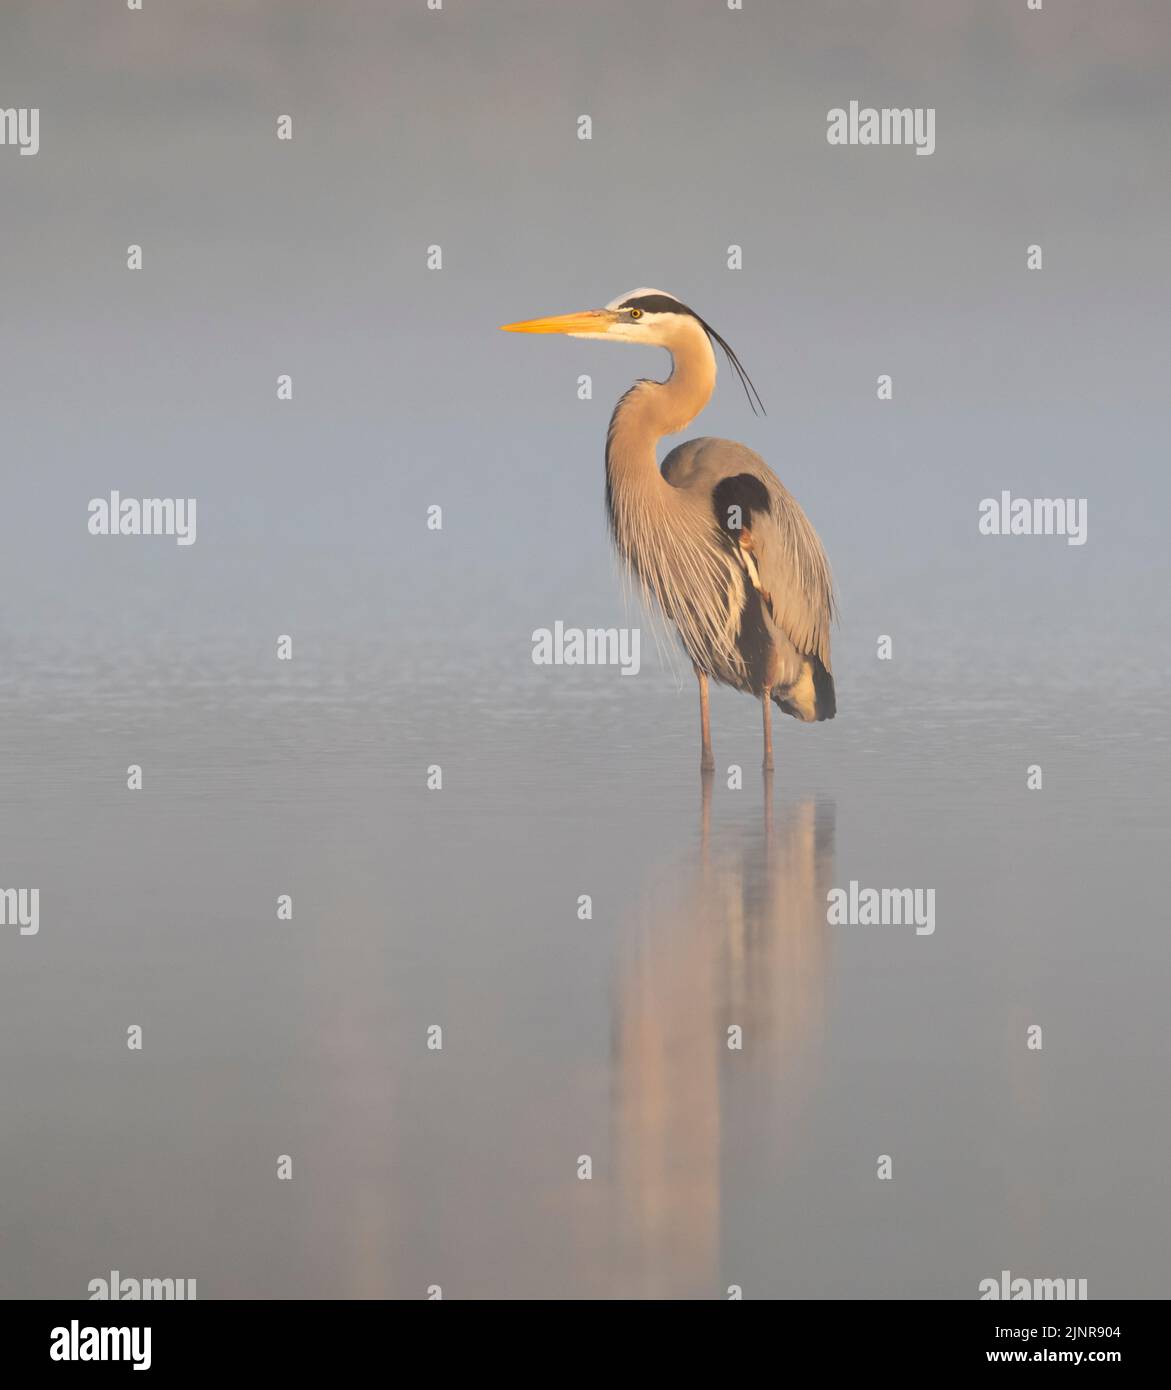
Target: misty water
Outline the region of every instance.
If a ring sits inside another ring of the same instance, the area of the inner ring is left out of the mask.
[[[541,1297],[914,1296],[973,1299],[987,1277],[1085,1278],[1091,1300],[1171,1292],[1167,845],[1171,821],[1171,637],[1166,108],[1171,16],[1166,6],[756,4],[735,12],[710,0],[426,6],[377,0],[123,7],[64,0],[0,12],[9,102],[41,110],[39,154],[0,150],[6,314],[0,495],[0,889],[39,889],[39,931],[0,925],[0,1295],[82,1298],[100,1277],[196,1279],[199,1297]],[[776,716],[777,771],[765,790],[754,702],[713,692],[716,774],[704,804],[694,686],[644,639],[640,672],[533,665],[534,629],[642,625],[614,577],[603,505],[606,422],[631,381],[671,370],[661,349],[501,335],[498,324],[598,306],[641,284],[679,295],[734,345],[768,409],[755,416],[729,370],[688,432],[739,440],[766,459],[818,529],[842,599],[832,647],[839,717],[813,728]],[[935,153],[828,145],[826,113],[852,100],[939,110]],[[197,540],[90,534],[90,502],[120,497],[198,502]],[[830,925],[826,894],[850,887],[935,891],[934,928]],[[1086,537],[981,535],[981,506],[1003,496],[1076,502]]]
[[[0,1007],[3,1046],[4,1296],[84,1297],[93,1277],[196,1277],[200,1297],[425,1297],[432,1284],[451,1297],[743,1296],[973,1297],[986,1276],[1086,1277],[1090,1296],[1151,1296],[1168,1278],[1166,969],[1167,698],[1133,679],[1125,727],[1109,722],[1107,702],[1042,662],[977,699],[956,674],[909,679],[895,659],[839,679],[841,714],[831,725],[778,720],[777,773],[764,783],[754,702],[722,690],[712,700],[717,770],[704,795],[693,684],[652,658],[634,680],[611,669],[540,668],[477,653],[469,682],[435,659],[410,664],[354,643],[323,664],[170,653],[137,663],[9,662],[3,693],[3,841],[9,879],[42,886],[38,934],[6,928]],[[935,928],[828,925],[826,893],[849,885],[935,889]],[[141,793],[124,786],[129,763],[145,768]],[[276,920],[280,893],[293,895],[293,920]],[[1043,767],[1043,790],[1026,789],[1030,764]],[[292,1157],[292,1181],[276,1179],[279,1155]],[[426,788],[431,764],[443,767],[442,791]]]

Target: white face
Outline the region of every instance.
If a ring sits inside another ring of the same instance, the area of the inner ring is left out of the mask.
[[[690,313],[656,310],[629,302],[655,298],[683,306],[675,297],[660,290],[643,287],[626,292],[610,302],[603,311],[608,321],[597,331],[575,332],[570,336],[624,341],[668,347],[696,323]]]

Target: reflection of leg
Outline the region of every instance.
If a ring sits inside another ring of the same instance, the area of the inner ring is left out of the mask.
[[[714,770],[714,760],[711,743],[708,680],[706,673],[696,668],[699,689],[701,724],[701,769],[707,771]]]
[[[701,773],[702,800],[701,805],[701,852],[705,858],[709,846],[713,775],[712,770],[704,769]]]
[[[772,736],[771,691],[766,689],[762,697],[764,751],[763,756],[763,769],[767,772],[772,772],[774,767]]]
[[[773,788],[774,776],[771,769],[766,769],[763,774],[763,818],[765,841],[765,857],[767,862],[770,851],[773,829]]]

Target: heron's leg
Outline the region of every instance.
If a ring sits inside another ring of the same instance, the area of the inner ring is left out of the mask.
[[[714,770],[714,760],[711,743],[708,680],[706,673],[696,668],[696,674],[699,686],[699,691],[701,726],[701,769],[705,771]]]
[[[766,688],[762,697],[763,727],[763,770],[771,773],[774,769],[772,734],[771,697],[771,690]]]

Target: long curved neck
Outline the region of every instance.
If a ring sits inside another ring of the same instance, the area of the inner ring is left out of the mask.
[[[664,484],[657,467],[655,447],[660,438],[680,431],[703,410],[713,394],[716,377],[716,361],[708,336],[698,324],[690,325],[667,345],[673,357],[673,371],[665,381],[640,381],[620,400],[611,418],[606,451],[608,488],[611,493],[626,486]]]
[[[726,597],[738,581],[719,542],[714,516],[709,507],[697,505],[694,495],[665,481],[656,461],[656,444],[661,437],[679,431],[705,407],[714,389],[717,363],[706,333],[697,322],[680,328],[666,345],[673,354],[673,370],[666,382],[640,381],[621,399],[612,416],[606,449],[607,505],[613,538],[619,554],[640,583],[643,591],[675,625],[693,662],[711,661],[713,652],[732,668],[739,659],[734,645],[740,606]]]

